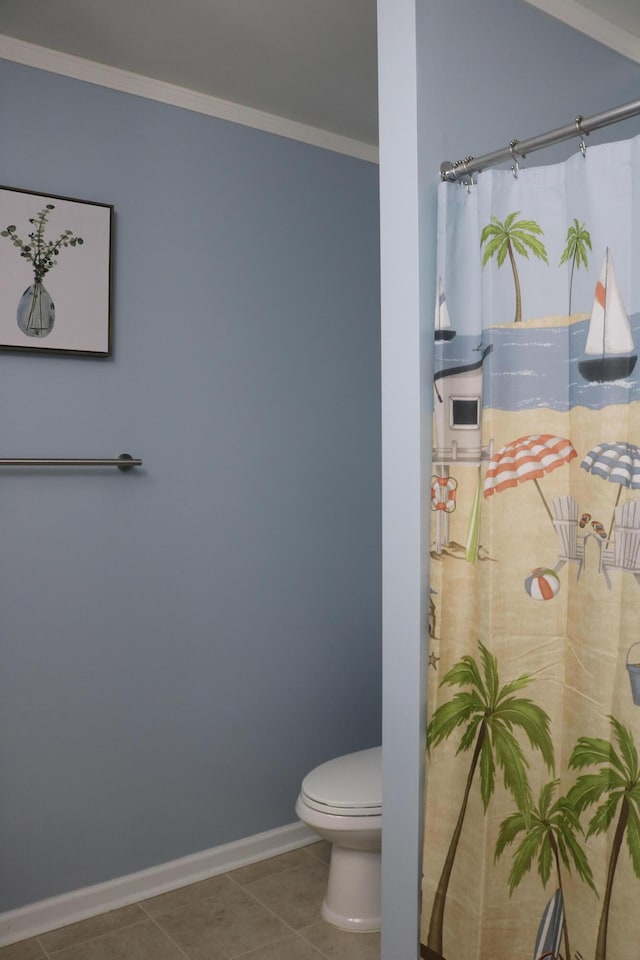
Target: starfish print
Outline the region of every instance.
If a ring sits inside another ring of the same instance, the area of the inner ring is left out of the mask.
[[[430,653],[428,658],[429,666],[432,666],[437,671],[437,661],[439,661],[440,657],[436,656],[434,652]]]

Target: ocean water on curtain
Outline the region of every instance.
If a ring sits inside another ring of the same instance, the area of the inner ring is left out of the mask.
[[[470,191],[450,183],[439,187],[438,270],[434,328],[434,377],[433,470],[425,482],[425,504],[431,512],[428,690],[428,757],[425,811],[421,955],[432,960],[637,960],[640,937],[640,453],[640,213],[640,138],[588,149],[562,164],[526,169],[516,178],[507,171],[486,171]]]
[[[570,327],[563,326],[538,328],[527,327],[491,328],[484,331],[483,337],[461,334],[451,341],[439,343],[436,348],[436,361],[444,369],[450,366],[459,366],[477,350],[492,346],[491,354],[486,361],[484,384],[486,404],[501,410],[545,407],[566,412],[573,406],[583,406],[598,409],[611,404],[625,404],[632,400],[640,400],[640,379],[633,377],[600,383],[586,380],[580,373],[578,367],[586,343],[589,319],[575,321]],[[640,312],[629,317],[634,340],[640,347]]]

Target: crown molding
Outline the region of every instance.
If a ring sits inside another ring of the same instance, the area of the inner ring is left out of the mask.
[[[633,61],[640,64],[640,38],[618,26],[575,0],[525,0],[529,4],[561,21]]]
[[[0,58],[82,81],[242,125],[370,162],[378,163],[378,147],[369,144],[229,101],[72,55],[53,50],[0,34]]]

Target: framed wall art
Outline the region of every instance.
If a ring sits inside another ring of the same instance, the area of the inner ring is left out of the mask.
[[[7,187],[0,187],[0,349],[110,357],[112,347],[111,324],[111,258],[113,205],[49,195]]]

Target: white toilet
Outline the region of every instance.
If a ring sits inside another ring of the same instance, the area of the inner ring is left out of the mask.
[[[295,809],[298,817],[318,835],[332,844],[331,859],[327,889],[320,913],[327,922],[346,930],[367,932],[380,930],[382,790],[381,765],[381,746],[335,758],[317,767],[304,778]]]

